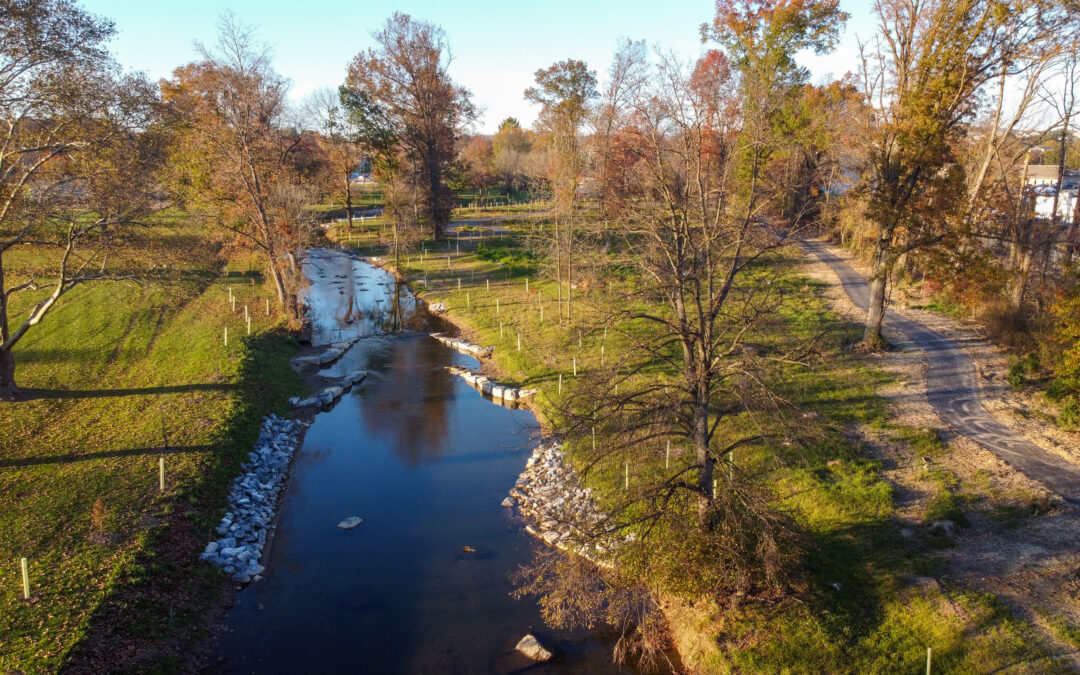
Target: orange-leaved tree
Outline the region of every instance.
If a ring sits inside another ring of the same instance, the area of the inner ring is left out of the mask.
[[[161,81],[162,93],[177,120],[177,133],[170,164],[169,183],[182,205],[237,235],[237,241],[263,255],[281,307],[288,315],[296,315],[296,291],[301,280],[295,259],[313,221],[307,206],[309,199],[300,153],[302,137],[285,123],[287,82],[272,69],[267,51],[255,43],[251,30],[237,22],[231,15],[221,17],[220,38],[215,50],[200,47],[202,60],[176,69],[171,80]]]

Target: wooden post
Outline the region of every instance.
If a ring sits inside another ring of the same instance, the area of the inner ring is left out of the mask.
[[[250,336],[251,334],[251,320],[249,316],[246,320],[247,331],[247,335]]]
[[[579,328],[579,337],[578,341],[579,345],[579,350],[582,349],[582,334]]]
[[[230,292],[230,299],[232,311],[235,313],[235,308],[236,300],[235,296],[232,296],[231,291]]]
[[[485,279],[487,293],[490,293],[490,281],[489,279]]]
[[[163,492],[165,489],[165,460],[163,455],[159,459],[159,491]]]
[[[628,490],[629,484],[629,463],[630,462],[626,461],[624,467],[624,490]]]
[[[573,358],[573,374],[575,378],[577,375],[576,355]]]
[[[562,385],[563,377],[561,373],[559,373],[558,384],[558,392],[561,396],[562,390]]]
[[[227,325],[224,329],[224,346],[227,347],[228,343],[228,330]]]
[[[927,647],[926,670],[926,675],[931,675],[932,661],[932,647]]]
[[[28,571],[28,559],[25,557],[21,557],[21,568],[24,600],[30,600],[30,589]]]
[[[670,454],[671,444],[669,439],[667,443],[665,458],[665,469],[668,469],[670,465]]]
[[[269,316],[270,312],[270,302],[269,298],[266,298],[265,303],[265,307],[266,315]]]
[[[517,332],[517,351],[520,352],[521,350],[521,337],[520,332]]]
[[[471,301],[470,294],[466,292],[467,308],[471,308]]]
[[[528,294],[529,290],[529,279],[527,276],[525,279],[525,285],[526,291]]]
[[[602,344],[601,349],[601,358],[602,366],[605,365],[605,346],[606,345]]]
[[[460,292],[462,286],[461,285],[461,279],[459,278],[457,278],[457,288]]]
[[[544,315],[543,306],[541,303],[539,310],[540,308],[540,323],[542,324],[544,319]]]

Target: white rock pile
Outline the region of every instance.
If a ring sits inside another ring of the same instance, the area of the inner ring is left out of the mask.
[[[455,338],[445,336],[439,333],[433,333],[431,336],[440,342],[462,353],[479,358],[486,358],[492,355],[494,347],[490,346],[483,347],[467,341]]]
[[[594,502],[592,488],[583,488],[576,470],[571,466],[558,441],[538,446],[527,461],[526,468],[520,475],[515,486],[510,492],[526,522],[526,530],[552,546],[581,555],[598,562],[603,553],[610,548],[610,542],[591,539],[585,531],[595,529],[605,518]]]
[[[242,466],[243,473],[234,480],[228,499],[228,510],[215,532],[222,537],[208,543],[200,558],[220,567],[236,581],[244,583],[260,579],[264,568],[260,563],[262,551],[273,521],[278,495],[283,486],[292,458],[306,424],[300,421],[271,415],[265,419],[257,442],[247,461]]]
[[[296,408],[311,407],[329,407],[354,385],[364,380],[367,375],[367,371],[355,371],[343,377],[336,385],[325,388],[322,392],[305,398],[291,397],[288,402]]]
[[[318,353],[305,356],[295,357],[291,361],[294,367],[311,366],[320,366],[328,364],[338,359],[351,347],[362,338],[358,336],[339,342],[331,343],[326,350]]]
[[[480,374],[468,369],[454,366],[450,366],[446,369],[452,374],[460,376],[473,386],[494,399],[506,402],[516,402],[533,396],[537,393],[537,389],[519,389],[500,384]]]

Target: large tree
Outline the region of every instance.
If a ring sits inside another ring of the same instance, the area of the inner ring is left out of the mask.
[[[739,596],[779,589],[792,550],[784,540],[785,524],[759,474],[740,470],[733,457],[743,448],[752,447],[763,453],[788,431],[779,414],[782,405],[770,392],[770,370],[794,358],[804,346],[766,344],[780,299],[779,285],[767,281],[763,261],[786,240],[784,227],[768,227],[762,220],[777,212],[787,189],[768,180],[773,156],[792,142],[783,125],[774,124],[802,88],[806,76],[791,59],[799,49],[829,49],[844,18],[834,2],[813,4],[760,2],[744,15],[725,2],[718,6],[716,33],[726,50],[710,52],[691,67],[663,54],[655,65],[638,64],[614,133],[621,158],[610,167],[622,189],[611,192],[612,224],[605,237],[610,262],[625,271],[627,300],[621,308],[597,307],[627,346],[574,390],[560,410],[559,424],[578,461],[590,469],[628,476],[632,466],[648,466],[607,502],[612,514],[599,528],[585,524],[581,528],[601,538],[621,533],[604,546],[653,583],[693,594]],[[690,452],[670,465],[662,458],[667,440]],[[541,582],[536,589],[562,592]],[[627,528],[637,536],[626,542]]]
[[[444,30],[429,23],[415,20],[406,14],[395,12],[375,37],[378,46],[360,53],[352,61],[341,96],[358,130],[357,140],[364,146],[372,148],[397,165],[398,175],[412,184],[419,199],[417,211],[437,238],[442,237],[444,225],[449,222],[453,206],[452,194],[446,184],[447,171],[455,156],[456,146],[465,129],[475,119],[476,111],[470,100],[469,91],[453,82],[449,75],[450,53]]]
[[[14,346],[55,308],[60,299],[83,283],[125,277],[111,272],[107,264],[110,247],[123,236],[123,226],[136,223],[152,209],[151,186],[162,152],[157,124],[158,100],[153,86],[142,77],[121,74],[104,46],[114,31],[112,23],[86,13],[69,0],[0,0],[0,399],[16,395]],[[26,277],[10,278],[9,255],[26,248],[34,249],[35,268]],[[20,295],[30,295],[29,302],[19,304]]]
[[[183,205],[235,234],[239,242],[264,255],[268,277],[272,280],[281,308],[291,315],[296,313],[296,293],[301,280],[295,258],[311,224],[309,210],[300,206],[306,199],[300,153],[301,136],[285,124],[287,82],[272,69],[267,49],[256,42],[250,29],[238,23],[230,14],[221,17],[219,41],[215,49],[200,48],[202,60],[176,69],[172,79],[161,83],[163,93],[178,121],[177,138],[171,161],[171,185]]]
[[[1007,73],[1033,49],[1032,40],[1057,37],[1045,27],[1075,11],[1044,0],[880,0],[875,7],[880,21],[877,49],[865,51],[862,77],[866,102],[876,110],[869,133],[864,183],[869,205],[868,217],[875,227],[870,280],[870,303],[863,342],[869,349],[882,346],[881,326],[885,311],[886,285],[896,262],[909,252],[957,235],[983,182],[981,167],[976,181],[967,181],[956,152],[978,109],[982,89]]]

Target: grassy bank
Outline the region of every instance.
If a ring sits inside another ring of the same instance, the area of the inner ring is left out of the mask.
[[[780,348],[822,333],[811,367],[783,368],[774,386],[814,441],[800,448],[750,448],[737,459],[741,469],[763,477],[772,486],[777,504],[795,519],[806,546],[801,571],[784,600],[769,604],[721,605],[718,599],[672,597],[667,611],[677,645],[687,664],[702,672],[913,672],[925,667],[927,646],[934,648],[934,672],[986,672],[1004,668],[1043,673],[1060,669],[1029,624],[1016,619],[990,595],[942,584],[941,548],[951,544],[930,526],[933,520],[966,507],[956,486],[941,484],[936,505],[914,529],[899,521],[892,486],[884,477],[881,460],[850,433],[859,425],[890,431],[912,460],[930,453],[928,433],[891,425],[885,402],[874,392],[889,379],[867,359],[849,350],[862,331],[829,311],[822,285],[799,276],[797,252],[789,251],[770,260],[769,268],[788,295],[769,334],[756,337]],[[451,317],[475,343],[495,346],[494,361],[503,382],[540,389],[536,403],[542,416],[550,417],[559,398],[560,375],[564,393],[580,378],[620,357],[626,346],[620,333],[589,326],[601,310],[618,306],[633,278],[614,277],[578,290],[575,319],[560,321],[555,284],[538,278],[541,263],[522,243],[532,223],[507,223],[517,234],[456,245],[427,243],[427,253],[400,259],[398,268],[428,302],[445,302]],[[603,499],[617,499],[625,480],[621,466],[591,470],[587,478]],[[662,469],[663,453],[632,468],[630,483]],[[376,239],[355,231],[348,238],[362,251],[379,249]]]
[[[227,486],[255,438],[264,414],[285,411],[284,398],[300,386],[286,363],[295,346],[283,330],[276,308],[266,313],[267,288],[245,260],[224,276],[215,236],[174,213],[132,237],[112,260],[115,270],[153,270],[144,283],[115,282],[78,288],[15,348],[20,386],[32,391],[30,401],[0,404],[0,559],[6,561],[0,568],[0,670],[54,671],[64,667],[92,671],[109,664],[127,670],[169,669],[184,660],[184,649],[225,586],[219,574],[196,559],[221,513]],[[29,558],[32,598],[23,601],[18,559]],[[13,266],[35,267],[40,261],[25,253]],[[242,305],[247,304],[252,317],[252,335],[247,337]],[[165,491],[159,491],[159,459],[165,458]],[[227,284],[238,299],[235,312],[231,306]],[[35,298],[22,299],[23,311]]]

